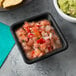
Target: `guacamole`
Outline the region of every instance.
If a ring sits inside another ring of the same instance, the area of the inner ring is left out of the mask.
[[[69,15],[76,18],[76,0],[58,0],[58,3],[61,10],[68,15]]]

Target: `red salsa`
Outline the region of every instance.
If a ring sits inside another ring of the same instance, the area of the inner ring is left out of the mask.
[[[62,47],[62,43],[61,43],[60,39],[55,31],[55,30],[51,24],[50,21],[46,20],[40,20],[42,21],[32,22],[25,22],[23,26],[16,30],[16,32],[15,32],[20,43],[21,43],[22,47],[24,50],[24,52],[28,59],[32,60],[33,59],[38,58],[45,55],[46,54],[51,52],[54,51],[54,50]]]

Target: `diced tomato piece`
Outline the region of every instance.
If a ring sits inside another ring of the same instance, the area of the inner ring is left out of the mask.
[[[25,29],[27,32],[28,34],[30,31],[29,27],[25,27]]]
[[[27,45],[24,47],[23,47],[25,51],[30,51],[31,49],[31,47]]]
[[[54,44],[54,40],[53,37],[50,41],[52,45]]]
[[[26,41],[25,38],[27,36],[23,35],[18,38],[21,43],[25,41]]]
[[[24,35],[23,35],[19,37],[19,41],[22,43],[23,42],[28,42],[30,40]]]
[[[27,57],[30,59],[33,59],[37,57],[35,50],[31,51],[27,53]]]
[[[26,21],[24,26],[23,24],[23,27],[26,31],[28,34],[30,32],[29,25]]]
[[[22,42],[22,46],[25,47],[26,46],[26,42]]]
[[[32,53],[31,57],[32,55],[32,58],[36,58],[42,55],[40,55],[41,53],[42,52],[38,49],[36,49],[32,51],[31,55]]]
[[[48,47],[49,52],[53,50],[51,47]]]
[[[44,53],[42,52],[37,56],[40,57],[44,55]]]
[[[39,28],[44,29],[45,29],[45,26],[42,26]]]
[[[36,27],[41,27],[41,25],[36,25]]]
[[[28,38],[33,38],[34,36],[34,34],[30,33],[28,34]]]
[[[55,42],[53,38],[51,40],[51,45],[53,48],[54,50],[56,47]]]
[[[26,42],[30,41],[29,40],[28,37],[25,37]]]
[[[40,24],[44,26],[50,25],[50,22],[47,20],[43,20],[39,22],[41,23]]]
[[[26,22],[25,21],[24,26],[29,26],[29,24],[30,23]]]
[[[53,34],[51,33],[49,33],[50,40],[51,39],[53,38]]]
[[[53,36],[54,40],[58,40],[59,38],[55,33]]]
[[[53,49],[49,44],[48,48],[49,52],[53,50]]]
[[[32,58],[35,53],[35,50],[33,50],[32,53]]]
[[[40,49],[41,51],[45,51],[46,47],[46,44],[45,43],[40,45]]]
[[[31,22],[31,26],[35,26],[36,23],[35,22]]]
[[[41,37],[40,33],[39,32],[36,27],[34,27],[32,28],[34,33],[35,33],[36,37]]]
[[[21,28],[17,30],[16,33],[17,37],[19,37],[26,34],[26,32]]]
[[[45,29],[46,32],[50,32],[51,28],[50,26],[46,26]]]
[[[30,22],[32,23],[25,22],[24,25],[25,26],[30,28],[34,26],[35,26],[36,23],[34,22]]]
[[[35,55],[38,57],[40,55],[41,51],[39,49],[35,49]]]
[[[42,31],[41,34],[43,37],[45,35],[45,31]]]
[[[38,48],[39,46],[39,44],[38,43],[34,43],[34,48]]]
[[[45,27],[43,26],[42,25],[39,29],[40,32],[45,31]]]
[[[37,39],[37,37],[33,37],[33,40],[36,41]]]
[[[31,60],[32,58],[33,60],[32,51],[30,51],[26,53],[27,58]]]
[[[42,37],[41,39],[38,39],[37,42],[38,43],[42,44],[46,42],[45,41]]]
[[[46,41],[46,45],[50,45],[51,44],[50,39],[47,39]]]
[[[45,49],[45,53],[49,53],[49,49]]]
[[[45,28],[40,28],[39,30],[40,32],[45,31]]]
[[[28,46],[32,46],[34,42],[33,40],[29,39],[29,40],[27,44]]]
[[[55,43],[52,45],[53,49],[53,50],[57,49],[57,45]]]
[[[32,53],[32,58],[36,58],[37,56],[35,54],[35,50],[33,50]]]
[[[54,29],[50,31],[52,32],[50,33],[56,34]]]
[[[33,50],[32,53],[33,56],[35,54],[35,50]]]
[[[41,33],[43,37],[48,37],[48,34],[44,31],[41,32]]]

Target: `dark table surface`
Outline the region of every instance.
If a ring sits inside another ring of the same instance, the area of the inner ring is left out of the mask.
[[[58,54],[55,55],[46,59],[31,65],[29,65],[24,62],[22,57],[18,49],[16,43],[15,45],[11,52],[10,53],[7,59],[6,60],[6,61],[0,70],[0,76],[76,76],[76,24],[72,23],[69,22],[65,20],[61,17],[59,15],[56,11],[53,4],[53,0],[33,0],[33,1],[25,6],[25,4],[23,7],[17,8],[19,9],[4,12],[0,12],[0,22],[2,22],[10,26],[14,23],[21,20],[26,19],[28,17],[29,17],[45,12],[50,12],[53,16],[56,21],[59,25],[59,26],[63,33],[65,37],[68,42],[69,46],[67,50]]]

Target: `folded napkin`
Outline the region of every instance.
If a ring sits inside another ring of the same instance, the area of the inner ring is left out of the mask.
[[[0,23],[0,67],[1,67],[9,53],[13,47],[15,43],[15,42],[10,31],[10,27],[2,23]]]

